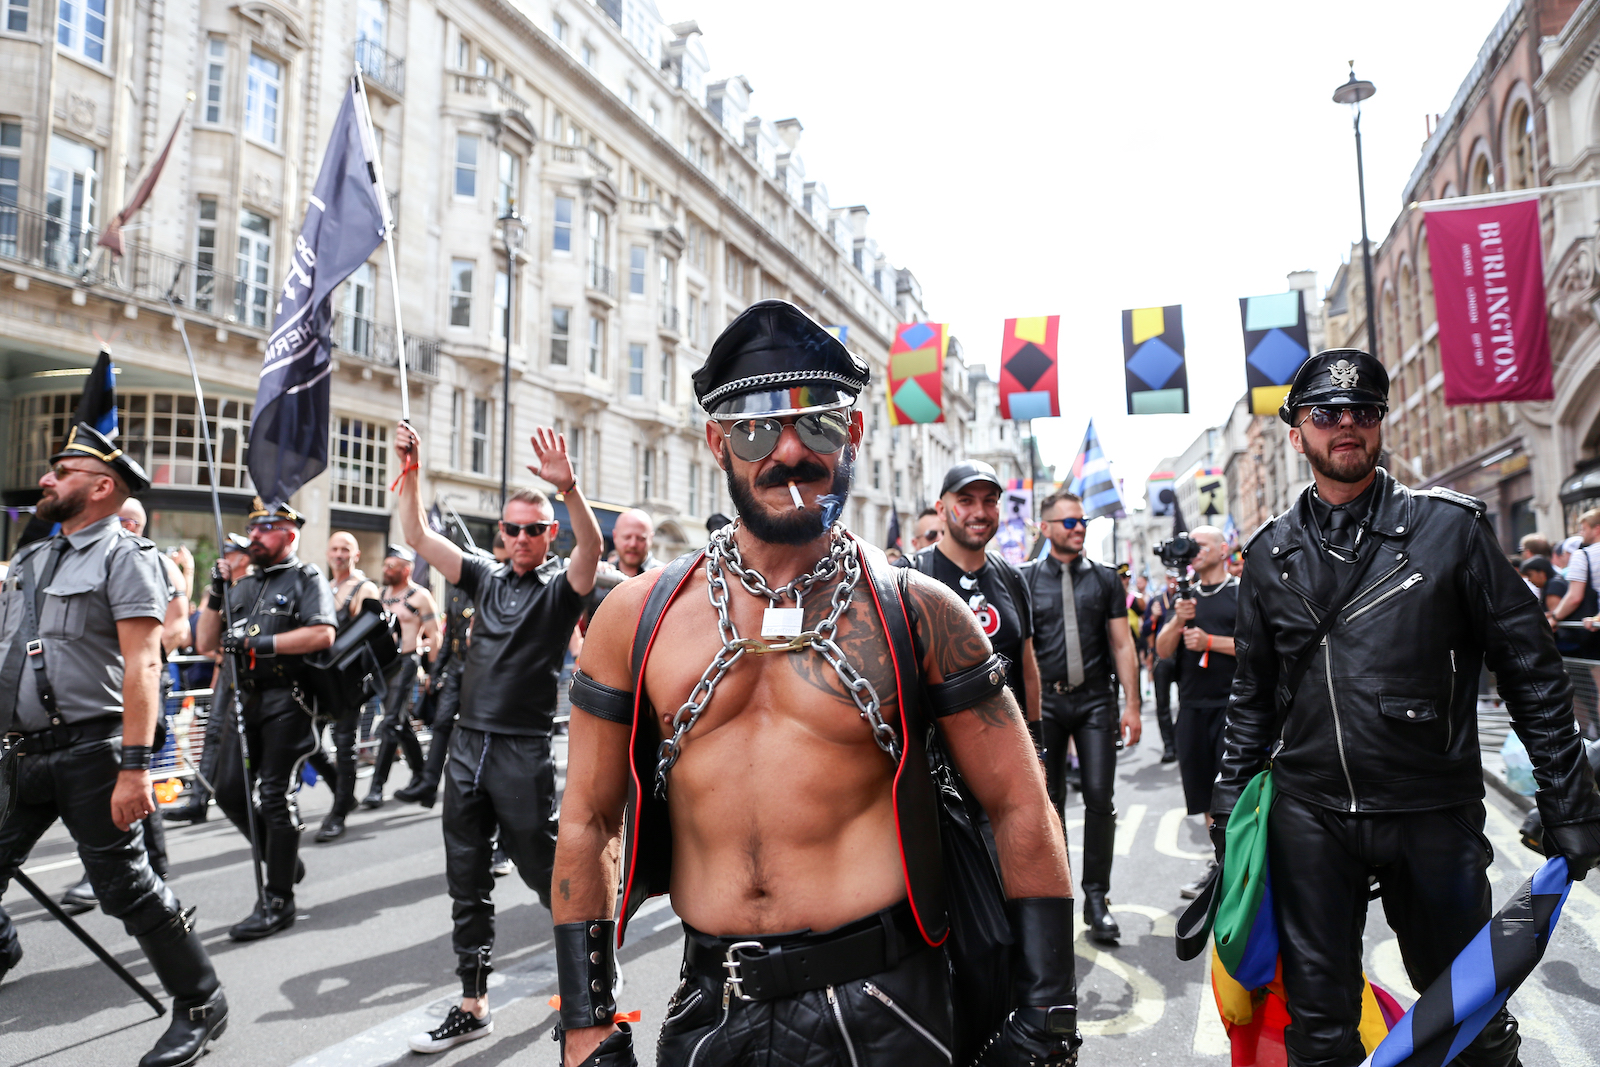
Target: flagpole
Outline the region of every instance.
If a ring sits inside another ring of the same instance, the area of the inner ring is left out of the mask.
[[[245,808],[252,867],[259,907],[266,909],[266,896],[261,864],[261,850],[257,834],[254,794],[251,784],[251,761],[237,676],[237,665],[234,655],[224,655],[221,660],[226,687],[231,696],[243,771],[242,778],[246,801]],[[218,476],[201,383],[183,317],[179,314],[169,290],[166,300],[177,324],[190,369],[203,445],[205,451],[219,560],[223,556],[226,543],[221,515]],[[221,611],[224,635],[232,632],[232,617],[228,599],[225,594],[221,599]],[[215,693],[211,714],[217,714]]]
[[[384,242],[386,246],[398,352],[399,389],[401,396],[401,421],[410,423],[409,393],[406,361],[407,357],[396,257],[393,236],[395,225],[389,205],[380,156],[373,130],[373,124],[359,61],[355,66],[354,76],[363,141],[369,152],[370,166],[385,225]]]

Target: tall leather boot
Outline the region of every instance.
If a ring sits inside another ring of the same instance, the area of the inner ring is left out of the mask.
[[[361,802],[362,807],[370,809],[380,808],[384,802],[383,790],[396,752],[397,743],[392,733],[386,730],[381,734],[368,794]]]
[[[266,831],[263,844],[266,871],[264,901],[259,901],[250,916],[230,928],[229,935],[233,940],[248,941],[260,939],[293,927],[296,915],[293,887],[299,879],[301,868],[298,858],[298,830],[273,828]]]
[[[209,1043],[222,1035],[227,1025],[228,1006],[216,973],[193,925],[192,908],[168,921],[151,934],[137,939],[159,980],[173,1000],[172,1020],[167,1030],[140,1062],[140,1067],[185,1067],[198,1061]]]
[[[169,870],[169,859],[164,828],[164,821],[159,815],[159,802],[155,802],[157,810],[143,820],[143,830],[145,845],[151,867],[159,877],[165,880]]]
[[[333,805],[315,836],[315,842],[326,842],[335,840],[345,835],[345,817],[356,807],[355,792],[356,784],[354,759],[349,760],[349,767],[342,758],[338,763]]]
[[[399,747],[412,774],[411,784],[417,784],[425,773],[426,762],[420,741],[409,722],[402,722],[396,732]]]
[[[1116,945],[1120,936],[1120,929],[1110,914],[1106,900],[1109,885],[1115,837],[1115,814],[1098,815],[1086,813],[1084,825],[1084,852],[1082,886],[1084,899],[1083,914],[1091,940],[1108,945]]]

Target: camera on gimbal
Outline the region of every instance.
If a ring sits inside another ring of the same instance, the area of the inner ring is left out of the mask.
[[[1200,545],[1193,538],[1186,534],[1177,534],[1157,545],[1157,553],[1169,575],[1177,580],[1179,599],[1189,599],[1194,596],[1192,584],[1188,577],[1189,565],[1199,555]]]

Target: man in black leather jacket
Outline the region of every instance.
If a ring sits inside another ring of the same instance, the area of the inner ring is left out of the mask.
[[[1354,1067],[1366,1058],[1356,1027],[1361,1013],[1361,940],[1371,875],[1375,877],[1414,988],[1426,989],[1492,916],[1483,782],[1476,727],[1476,681],[1487,663],[1534,763],[1539,807],[1552,831],[1546,849],[1564,854],[1578,879],[1600,858],[1600,803],[1573,718],[1571,688],[1539,604],[1503,555],[1480,501],[1443,489],[1412,491],[1377,466],[1389,379],[1379,360],[1347,348],[1318,353],[1298,371],[1280,414],[1314,471],[1316,485],[1250,539],[1239,600],[1236,672],[1213,811],[1220,860],[1226,818],[1271,751],[1275,799],[1270,817],[1269,862],[1291,1024],[1285,1036],[1289,1062],[1300,1067]],[[1519,1041],[1515,1019],[1503,1008],[1454,1062],[1472,1067],[1516,1064]],[[1339,616],[1319,642],[1320,623],[1330,609]],[[1293,667],[1315,647],[1297,687]]]

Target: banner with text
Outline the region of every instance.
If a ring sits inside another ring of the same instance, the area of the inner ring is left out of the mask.
[[[1551,400],[1553,396],[1551,364],[1537,199],[1477,208],[1429,211],[1425,216],[1439,330],[1438,334],[1446,404],[1455,405],[1503,401]]]

